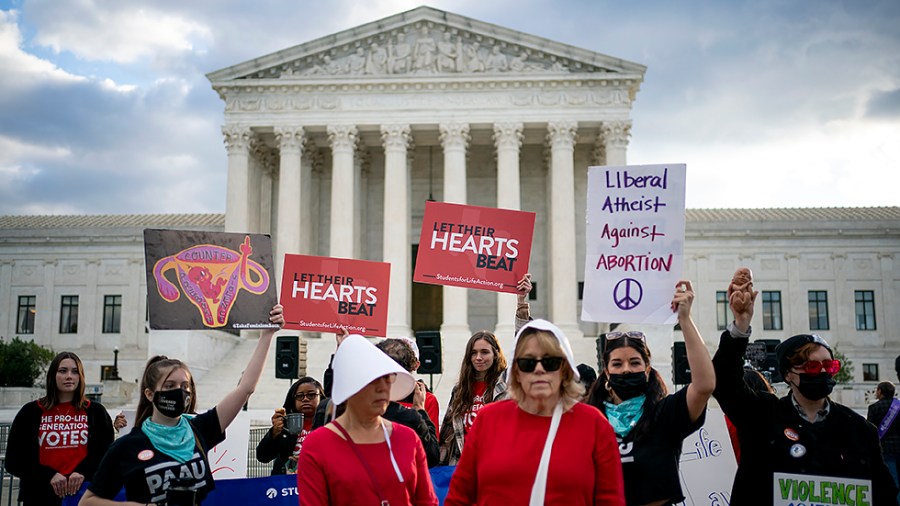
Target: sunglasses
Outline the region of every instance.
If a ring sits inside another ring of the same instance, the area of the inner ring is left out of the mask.
[[[296,393],[294,397],[295,400],[314,400],[319,397],[319,393],[317,392],[312,392],[308,393]]]
[[[644,333],[640,331],[629,331],[625,332],[610,332],[606,333],[606,340],[610,341],[618,339],[625,337],[642,341],[646,343],[646,337]]]
[[[532,358],[520,358],[516,359],[516,363],[520,371],[527,373],[531,373],[535,371],[537,364],[541,364],[543,368],[546,372],[554,372],[560,369],[562,364],[565,359],[562,357],[553,357],[551,356],[538,359]]]
[[[818,374],[824,370],[828,374],[833,375],[840,371],[841,365],[840,360],[833,360],[827,359],[822,361],[815,361],[811,360],[795,367],[808,374]]]

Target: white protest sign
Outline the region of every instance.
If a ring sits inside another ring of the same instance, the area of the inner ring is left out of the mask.
[[[240,411],[235,419],[227,428],[225,440],[206,452],[214,480],[238,478],[247,478],[247,462],[250,432],[250,417],[246,411]]]
[[[737,465],[730,438],[721,408],[708,408],[704,425],[684,440],[679,467],[682,489],[686,499],[676,506],[726,506],[730,504],[732,487]]]
[[[585,321],[648,324],[675,323],[677,315],[669,308],[676,284],[681,278],[683,262],[686,165],[682,164],[610,167],[589,167],[588,172],[586,246],[583,303],[581,319]]]

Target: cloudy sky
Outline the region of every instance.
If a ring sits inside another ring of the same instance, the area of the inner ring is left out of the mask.
[[[430,6],[646,65],[648,69],[634,107],[629,164],[683,162],[688,164],[687,207],[900,206],[900,0],[699,0],[695,1],[531,0],[432,0]],[[396,0],[250,0],[0,0],[0,214],[224,212],[226,155],[220,131],[224,108],[204,74],[414,7],[419,3]]]

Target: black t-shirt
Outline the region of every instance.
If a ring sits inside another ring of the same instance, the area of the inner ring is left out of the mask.
[[[143,431],[138,427],[113,443],[104,457],[88,489],[98,497],[113,499],[121,488],[125,487],[127,500],[142,503],[159,502],[165,499],[167,490],[172,480],[181,479],[197,492],[198,503],[215,487],[206,453],[195,446],[195,451],[190,460],[183,464],[156,449]],[[225,435],[220,426],[216,409],[214,408],[191,419],[190,423],[199,439],[199,446],[207,451],[224,440]]]
[[[639,426],[634,429],[623,438],[617,437],[623,469],[626,504],[645,504],[667,498],[672,504],[684,500],[679,477],[678,466],[683,440],[702,426],[705,420],[705,411],[695,422],[691,422],[686,399],[687,387],[682,389],[658,402],[652,412],[643,413],[642,419],[649,416],[649,425],[638,436]]]

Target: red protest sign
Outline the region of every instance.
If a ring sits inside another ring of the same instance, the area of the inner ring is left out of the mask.
[[[387,312],[390,278],[390,264],[370,261],[289,254],[285,255],[280,302],[284,308],[285,328],[291,329],[324,332],[340,332],[340,327],[346,327],[350,333],[374,336],[386,336]]]
[[[518,281],[528,270],[535,219],[535,213],[493,208],[434,202],[427,202],[424,215],[414,275],[414,281],[432,284],[455,286],[502,292],[515,293]]]

